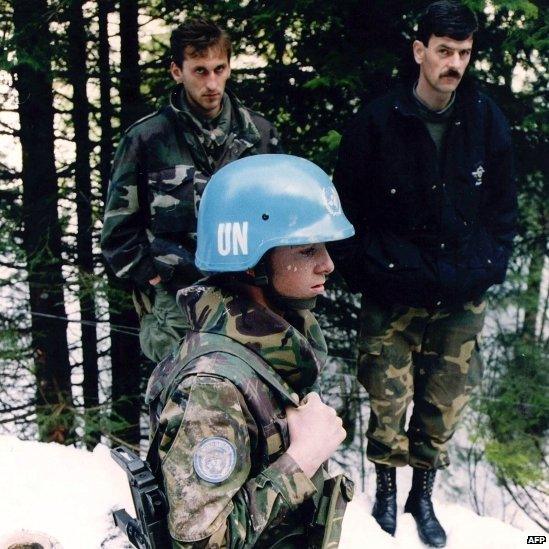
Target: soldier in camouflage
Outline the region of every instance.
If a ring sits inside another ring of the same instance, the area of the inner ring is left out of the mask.
[[[190,327],[179,351],[160,362],[149,380],[147,395],[153,433],[149,457],[158,461],[169,505],[168,524],[174,547],[274,547],[281,548],[314,547],[337,548],[346,503],[352,496],[352,484],[342,476],[328,480],[323,465],[346,436],[341,421],[314,391],[318,374],[326,357],[326,344],[311,308],[334,267],[323,241],[346,238],[355,232],[341,211],[339,200],[327,175],[310,161],[286,155],[261,155],[239,160],[215,173],[204,194],[198,221],[197,265],[204,271],[218,273],[178,292],[177,300]]]
[[[411,49],[419,69],[419,78],[389,92],[359,110],[342,139],[334,180],[349,218],[357,228],[358,238],[343,243],[333,256],[352,290],[363,292],[358,350],[358,378],[369,394],[371,411],[367,433],[367,456],[376,466],[377,491],[372,513],[383,530],[395,534],[397,516],[395,467],[409,465],[414,468],[412,486],[404,510],[414,515],[421,540],[429,546],[443,547],[447,537],[435,514],[431,497],[436,470],[449,465],[447,448],[472,390],[482,377],[478,341],[485,315],[484,293],[491,285],[503,282],[512,246],[516,217],[516,193],[512,175],[512,150],[508,123],[494,102],[467,81],[460,83],[469,62],[477,23],[473,11],[455,0],[440,0],[429,5],[419,19],[417,37]],[[413,401],[413,411],[406,429],[407,411]]]
[[[168,105],[137,122],[124,133],[114,160],[107,198],[101,241],[103,255],[117,277],[130,279],[135,285],[134,299],[141,323],[140,340],[143,351],[151,360],[159,361],[177,344],[185,331],[185,323],[175,303],[176,290],[195,281],[200,275],[194,265],[196,214],[202,193],[210,177],[223,166],[239,158],[256,154],[280,152],[277,133],[273,126],[259,114],[245,107],[225,86],[230,74],[231,44],[227,33],[211,22],[204,20],[190,20],[176,27],[171,36],[171,76],[178,85],[171,93]]]

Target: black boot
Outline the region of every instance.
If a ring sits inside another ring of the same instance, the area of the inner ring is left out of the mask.
[[[431,498],[436,473],[436,469],[422,469],[414,468],[413,474],[412,487],[405,505],[404,512],[412,514],[416,522],[419,536],[422,542],[431,547],[444,547],[446,544],[446,534],[440,523],[435,515]]]
[[[396,502],[396,468],[387,466],[376,464],[376,497],[372,512],[372,515],[383,530],[393,536],[396,530],[397,505]]]

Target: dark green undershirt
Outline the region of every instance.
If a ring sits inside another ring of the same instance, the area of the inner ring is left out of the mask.
[[[437,154],[440,159],[444,136],[454,109],[455,92],[453,92],[448,105],[439,111],[431,110],[419,97],[417,93],[417,81],[413,88],[413,94],[417,109],[417,113],[426,126],[432,139],[435,144],[437,150]]]

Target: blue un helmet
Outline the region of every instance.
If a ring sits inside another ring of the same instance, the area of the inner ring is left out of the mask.
[[[343,213],[338,194],[329,177],[321,168],[306,159],[284,154],[267,154],[251,156],[234,161],[215,173],[206,187],[200,203],[198,218],[196,265],[203,272],[212,273],[245,271],[256,266],[267,251],[278,246],[297,245],[334,241],[348,238],[354,234],[354,229]]]

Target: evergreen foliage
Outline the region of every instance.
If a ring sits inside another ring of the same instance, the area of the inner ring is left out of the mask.
[[[277,124],[286,151],[312,159],[330,172],[335,164],[340,137],[350,116],[357,108],[415,72],[410,47],[416,16],[427,0],[344,0],[320,3],[309,0],[213,0],[206,2],[163,0],[91,0],[0,0],[0,95],[4,103],[0,115],[0,140],[13,155],[0,154],[0,295],[3,305],[0,315],[0,426],[27,437],[39,434],[44,438],[93,445],[101,435],[138,444],[140,440],[141,394],[151,365],[143,362],[138,353],[137,324],[127,286],[108,276],[101,262],[98,240],[110,162],[121,128],[163,104],[172,83],[167,72],[169,28],[187,16],[207,16],[228,28],[234,40],[235,60],[231,86],[243,101]],[[544,458],[549,417],[548,387],[548,286],[547,281],[549,122],[547,114],[549,11],[542,0],[466,0],[480,17],[471,74],[504,111],[513,126],[520,211],[520,229],[507,283],[490,291],[491,313],[484,349],[486,364],[482,392],[474,402],[477,430],[471,434],[504,487],[534,519],[547,528],[542,505],[548,468]],[[351,443],[364,428],[364,392],[359,392],[353,373],[359,302],[335,275],[329,298],[322,303],[320,313],[333,359],[323,377],[324,385],[344,415]],[[25,77],[52,91],[52,97],[41,96],[41,110],[23,112],[38,88],[20,87]],[[51,369],[45,369],[35,352],[46,344],[59,359]],[[28,163],[31,154],[48,168],[37,177]],[[26,236],[26,227],[34,228],[31,241]],[[42,113],[52,109],[49,123]],[[25,7],[26,15],[15,17]]]

